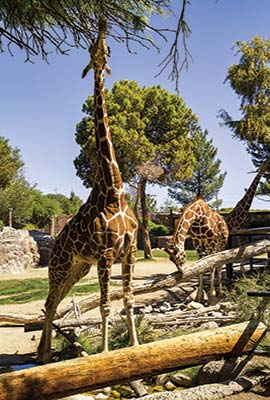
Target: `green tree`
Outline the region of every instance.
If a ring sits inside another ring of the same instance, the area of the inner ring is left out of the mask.
[[[216,198],[223,184],[226,174],[220,172],[221,160],[216,158],[217,156],[217,148],[214,147],[212,139],[208,139],[208,130],[197,129],[191,133],[190,139],[191,138],[193,146],[193,152],[195,159],[193,170],[193,176],[190,178],[180,182],[172,183],[168,190],[169,196],[178,201],[181,205],[185,206],[198,196],[201,195],[206,202]]]
[[[258,144],[266,143],[270,143],[270,69],[269,65],[270,59],[270,39],[266,40],[256,36],[249,42],[239,41],[235,43],[236,50],[236,54],[240,56],[239,63],[229,67],[226,79],[240,99],[240,108],[241,119],[235,120],[230,116],[228,112],[222,109],[219,114],[225,126],[229,127],[236,138],[245,141],[249,144],[254,141]]]
[[[35,225],[39,228],[42,228],[49,224],[52,216],[55,215],[59,215],[63,214],[61,205],[58,200],[51,198],[44,194],[40,191],[36,189],[32,189],[32,195],[34,200],[34,204],[31,219],[31,223]]]
[[[98,30],[99,20],[101,16],[106,18],[108,23],[108,36],[117,41],[124,43],[128,51],[132,52],[132,44],[159,50],[158,43],[161,39],[167,40],[167,34],[176,33],[168,54],[161,65],[161,71],[165,69],[168,65],[172,65],[171,78],[178,80],[179,71],[183,66],[187,66],[189,54],[185,43],[190,31],[185,19],[186,6],[190,4],[190,0],[182,0],[182,7],[177,25],[174,31],[171,25],[166,29],[160,29],[156,24],[157,20],[156,16],[176,15],[171,7],[172,0],[126,0],[122,1],[114,0],[104,0],[100,1],[90,0],[61,0],[57,1],[19,0],[2,0],[0,4],[0,51],[7,49],[12,55],[12,46],[18,47],[26,52],[26,61],[31,60],[34,56],[41,55],[45,60],[53,48],[59,54],[68,54],[69,50],[75,47],[89,48],[92,44]],[[182,60],[179,54],[179,38],[182,34],[184,59],[179,69],[179,64]]]
[[[17,228],[21,228],[27,223],[31,222],[34,204],[34,199],[32,193],[33,188],[31,186],[25,179],[24,177],[20,176],[19,178],[12,180],[6,188],[0,190],[0,218],[4,223],[4,225],[8,225],[8,219],[9,209],[12,208],[12,213],[13,227]]]
[[[117,158],[124,182],[130,182],[138,177],[138,168],[148,162],[163,168],[164,172],[158,179],[154,178],[159,183],[167,184],[174,180],[187,178],[191,175],[193,163],[193,150],[188,136],[197,126],[197,118],[185,104],[182,99],[159,86],[148,87],[140,87],[136,81],[128,81],[124,80],[115,83],[111,91],[106,90],[106,99],[110,121],[110,126]],[[76,141],[81,147],[80,153],[74,162],[77,173],[86,187],[92,187],[96,168],[96,156],[94,130],[94,111],[93,96],[89,96],[83,106],[83,112],[87,114],[77,126],[76,133]]]
[[[74,191],[71,191],[70,196],[71,197],[68,197],[62,194],[51,194],[45,195],[50,199],[57,200],[61,207],[61,213],[65,214],[66,215],[75,215],[83,203],[83,201],[77,196],[76,195]]]
[[[9,144],[9,140],[4,138],[0,136],[0,189],[5,189],[10,182],[21,172],[24,164],[21,159],[20,152],[17,148],[12,148]]]
[[[138,186],[138,196],[137,203],[140,202],[142,211],[143,228],[146,241],[149,236],[147,232],[147,218],[146,191],[147,183],[168,184],[174,181],[185,179],[191,175],[193,163],[193,149],[188,135],[197,127],[197,118],[179,97],[158,86],[148,87],[140,87],[136,81],[120,81],[115,83],[111,91],[106,90],[106,99],[110,121],[110,127],[117,159],[122,176],[123,182],[135,182]],[[96,169],[96,155],[94,131],[94,115],[93,96],[89,96],[82,108],[87,115],[77,126],[76,141],[81,147],[80,153],[74,162],[78,174],[86,187],[92,187]],[[146,256],[151,257],[149,248]]]
[[[172,198],[166,198],[163,203],[160,207],[160,211],[163,212],[172,212],[174,211],[179,212],[179,207]]]

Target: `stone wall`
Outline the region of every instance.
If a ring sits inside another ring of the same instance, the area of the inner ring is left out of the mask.
[[[7,274],[19,274],[24,272],[28,269],[37,267],[39,263],[40,256],[39,255],[37,244],[31,236],[30,236],[28,231],[22,230],[16,230],[9,227],[5,227],[0,233],[0,273]]]

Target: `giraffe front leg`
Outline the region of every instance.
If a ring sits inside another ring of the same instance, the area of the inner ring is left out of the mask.
[[[200,273],[199,276],[199,283],[197,291],[196,300],[197,302],[202,303],[203,303],[204,299],[203,284],[203,273]]]
[[[217,272],[218,286],[218,296],[221,298],[223,295],[222,277],[222,267],[218,267],[220,268],[217,268]]]
[[[54,316],[55,315],[57,306],[52,298],[50,294],[49,294],[46,302],[45,309],[46,309],[45,314],[45,318],[44,325],[40,341],[38,346],[37,353],[37,357],[39,362],[43,364],[45,364],[51,361],[51,344],[52,328],[52,324]]]
[[[215,268],[212,268],[210,271],[210,285],[209,300],[209,304],[212,305],[216,302],[216,298],[215,281]]]
[[[136,330],[134,312],[134,300],[133,289],[132,285],[134,269],[135,261],[135,250],[132,249],[128,255],[122,260],[122,276],[123,288],[124,304],[129,332],[130,342],[131,345],[134,346],[139,344]]]
[[[108,352],[108,343],[109,319],[111,310],[110,297],[110,286],[111,268],[112,262],[108,262],[105,258],[98,261],[98,273],[100,289],[100,310],[102,321],[102,347],[101,345],[102,352]]]

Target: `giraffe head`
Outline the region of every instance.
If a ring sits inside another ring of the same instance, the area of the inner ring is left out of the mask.
[[[164,251],[168,253],[170,257],[169,256],[170,259],[176,266],[181,275],[183,274],[182,266],[186,263],[186,255],[183,244],[182,243],[178,244],[175,244],[172,242],[168,244],[168,245],[165,249],[164,247]]]
[[[104,70],[109,74],[111,74],[111,70],[109,66],[107,64],[107,59],[110,55],[110,50],[106,43],[107,22],[105,18],[101,18],[99,22],[99,30],[97,39],[96,39],[92,45],[89,50],[90,56],[90,61],[89,68],[93,68],[94,70],[98,70],[102,71]]]

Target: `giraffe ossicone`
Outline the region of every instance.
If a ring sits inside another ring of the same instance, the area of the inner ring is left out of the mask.
[[[103,17],[100,22],[98,36],[90,51],[91,60],[83,73],[84,77],[90,69],[94,69],[94,77],[95,135],[97,156],[98,160],[95,181],[89,198],[74,217],[68,222],[56,239],[49,267],[49,293],[45,305],[45,322],[38,349],[38,361],[45,363],[51,360],[51,344],[52,322],[59,304],[74,284],[88,273],[92,264],[96,262],[100,289],[100,308],[102,320],[102,351],[108,351],[108,327],[110,311],[110,286],[111,268],[114,261],[120,257],[122,258],[122,275],[124,303],[131,345],[138,345],[133,312],[133,298],[132,281],[135,262],[137,233],[137,221],[133,213],[129,208],[125,199],[122,180],[116,159],[110,133],[104,91],[104,71],[108,70],[107,57],[109,53],[106,43],[106,21]]]

